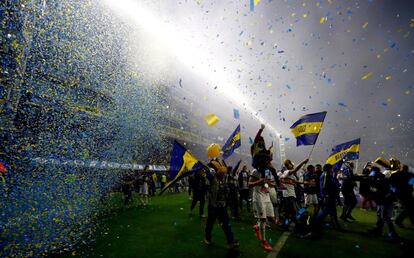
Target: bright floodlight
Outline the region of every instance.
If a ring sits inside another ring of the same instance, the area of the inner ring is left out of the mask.
[[[265,124],[269,130],[274,131],[279,138],[280,134],[259,115],[256,115],[254,110],[248,105],[248,101],[243,95],[239,93],[239,89],[233,85],[227,82],[225,72],[216,70],[215,72],[209,67],[222,67],[224,66],[212,62],[209,55],[197,46],[203,45],[198,42],[189,34],[169,24],[163,22],[153,14],[144,6],[139,1],[127,0],[105,0],[105,2],[112,10],[116,11],[132,20],[137,26],[142,28],[157,41],[153,44],[168,50],[183,64],[194,71],[198,75],[208,80],[214,85],[221,85],[218,88],[219,92],[228,99],[246,108],[246,110],[259,120],[259,122]]]

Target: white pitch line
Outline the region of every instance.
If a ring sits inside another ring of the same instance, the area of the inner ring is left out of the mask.
[[[284,232],[277,242],[275,246],[273,247],[273,251],[266,257],[268,258],[276,258],[283,247],[285,243],[291,232]]]

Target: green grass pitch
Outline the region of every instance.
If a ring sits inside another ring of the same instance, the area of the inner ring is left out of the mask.
[[[239,255],[239,257],[267,257],[267,253],[261,248],[252,229],[254,218],[244,210],[240,221],[231,221],[232,228],[236,238],[240,241],[241,245],[238,253],[228,251],[224,235],[217,223],[213,230],[213,246],[207,246],[203,243],[205,219],[198,216],[198,206],[194,209],[192,217],[189,213],[190,200],[187,193],[166,193],[161,196],[152,197],[149,206],[145,208],[138,207],[138,196],[134,194],[134,203],[127,207],[123,207],[120,193],[111,194],[110,200],[113,210],[109,218],[105,218],[103,224],[96,233],[96,241],[93,245],[79,247],[76,251],[63,255],[67,257],[149,257],[153,258],[162,257],[171,257],[175,258],[188,257],[233,257]],[[291,234],[277,257],[332,257],[336,258],[347,257],[382,257],[395,257],[406,255],[403,250],[410,247],[414,247],[414,228],[403,229],[397,228],[398,232],[407,242],[405,246],[389,242],[384,238],[375,238],[364,233],[369,229],[373,227],[375,222],[375,212],[360,211],[357,207],[353,214],[357,221],[350,223],[341,223],[347,231],[343,233],[327,228],[321,239],[316,240],[302,239]],[[266,233],[274,246],[283,232],[273,225]],[[407,226],[410,221],[405,221]]]

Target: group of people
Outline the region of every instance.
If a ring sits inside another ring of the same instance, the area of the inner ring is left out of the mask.
[[[365,165],[361,174],[356,174],[353,161],[343,160],[339,171],[334,171],[334,166],[330,164],[308,164],[309,158],[296,165],[287,158],[279,171],[272,166],[272,148],[266,149],[265,142],[261,134],[266,126],[262,125],[251,146],[252,168],[251,172],[244,164],[239,171],[240,162],[233,168],[220,159],[221,151],[219,144],[211,144],[207,150],[210,161],[207,166],[194,172],[187,178],[180,179],[180,184],[175,184],[170,191],[178,191],[181,185],[191,196],[190,215],[199,202],[199,217],[207,218],[205,232],[205,244],[212,245],[212,232],[215,221],[218,219],[228,241],[229,248],[237,248],[239,243],[234,237],[230,224],[230,218],[238,220],[244,207],[249,214],[252,210],[255,221],[253,229],[264,250],[272,252],[272,247],[266,237],[266,229],[272,224],[283,230],[292,230],[297,236],[308,238],[321,236],[325,223],[325,219],[329,214],[331,226],[336,230],[344,231],[338,220],[337,207],[343,206],[339,217],[343,222],[356,221],[352,214],[359,201],[355,192],[358,184],[362,210],[368,206],[372,209],[376,206],[377,212],[377,221],[374,228],[368,232],[373,235],[382,235],[384,224],[388,227],[388,236],[390,240],[399,240],[394,224],[404,228],[403,221],[408,217],[414,226],[414,200],[413,196],[414,174],[410,173],[407,166],[394,159],[388,161],[380,158]],[[132,190],[139,192],[141,206],[146,207],[149,201],[149,197],[155,194],[157,188],[163,188],[167,181],[166,175],[157,176],[146,167],[142,173],[128,174],[122,180],[122,189],[125,205],[132,201]],[[392,220],[394,205],[398,201],[403,209],[396,218]],[[205,211],[205,204],[208,200],[207,217]]]
[[[140,206],[144,208],[149,204],[149,200],[150,196],[154,196],[157,190],[157,188],[162,187],[166,184],[167,178],[165,174],[160,175],[162,176],[157,176],[157,174],[148,170],[148,166],[146,166],[142,172],[135,172],[127,173],[122,179],[120,186],[122,193],[123,193],[124,205],[128,205],[133,200],[132,195],[133,191],[139,193],[139,198]]]
[[[312,237],[319,236],[325,224],[325,218],[330,214],[330,223],[335,230],[344,231],[338,220],[337,207],[342,205],[342,211],[339,218],[345,222],[356,221],[352,213],[358,202],[355,192],[358,181],[363,205],[375,202],[377,209],[377,221],[375,227],[368,232],[374,235],[382,235],[384,223],[388,226],[389,231],[388,236],[390,240],[399,240],[391,218],[395,202],[399,201],[404,208],[395,220],[395,224],[403,227],[403,220],[408,217],[414,225],[414,204],[413,191],[414,175],[408,171],[408,166],[402,165],[396,158],[389,161],[378,160],[366,164],[362,174],[357,175],[354,170],[354,162],[344,159],[340,171],[334,171],[334,166],[330,164],[307,165],[309,158],[296,165],[290,160],[285,160],[281,169],[277,171],[272,165],[272,149],[266,149],[264,140],[261,134],[265,126],[263,124],[251,147],[253,171],[248,171],[246,166],[242,167],[241,172],[228,166],[223,160],[219,159],[219,148],[213,144],[208,148],[208,155],[211,159],[208,168],[198,171],[192,176],[190,185],[193,196],[190,211],[200,202],[199,216],[204,217],[204,206],[205,196],[208,200],[208,213],[205,232],[205,244],[212,244],[211,233],[214,223],[218,219],[225,234],[230,248],[240,246],[234,238],[229,221],[228,209],[234,219],[239,218],[239,214],[245,203],[248,212],[253,207],[253,214],[256,221],[253,228],[263,248],[267,251],[271,251],[272,247],[266,237],[267,223],[279,225],[283,230],[289,230],[291,223],[293,232],[302,237]]]

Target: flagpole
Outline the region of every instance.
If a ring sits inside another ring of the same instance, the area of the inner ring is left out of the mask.
[[[309,154],[308,159],[310,159],[311,156],[313,152],[314,148],[316,144],[316,141],[315,141],[315,144],[313,146]],[[317,139],[316,139],[317,140]]]

